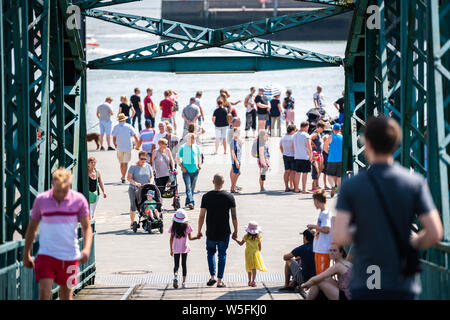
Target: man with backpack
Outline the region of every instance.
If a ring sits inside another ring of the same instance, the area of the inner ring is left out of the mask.
[[[370,168],[343,182],[336,206],[337,214],[335,220],[333,234],[333,243],[343,246],[353,242],[356,248],[353,259],[352,277],[350,287],[352,299],[397,299],[417,299],[420,292],[420,263],[417,251],[427,249],[441,240],[443,235],[442,224],[427,185],[423,177],[395,163],[393,155],[401,140],[401,131],[396,121],[382,116],[368,120],[365,132],[365,154]],[[411,235],[411,225],[417,218],[423,228],[417,234]]]

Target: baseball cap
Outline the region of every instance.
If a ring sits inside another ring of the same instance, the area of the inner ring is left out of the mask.
[[[340,130],[341,129],[341,125],[336,123],[333,125],[333,130]]]

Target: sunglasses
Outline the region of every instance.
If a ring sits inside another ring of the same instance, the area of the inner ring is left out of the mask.
[[[145,158],[141,158],[138,160],[143,160],[144,161],[148,159]]]

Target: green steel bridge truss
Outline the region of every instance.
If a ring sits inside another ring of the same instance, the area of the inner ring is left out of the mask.
[[[346,75],[345,92],[344,149],[344,172],[356,173],[366,166],[363,155],[364,145],[361,138],[367,118],[375,114],[385,114],[391,116],[401,124],[403,136],[402,144],[395,154],[396,160],[406,167],[423,174],[426,178],[444,225],[444,242],[422,254],[423,269],[422,276],[423,289],[422,298],[450,299],[449,243],[450,237],[449,195],[450,135],[449,85],[450,81],[449,63],[450,56],[449,25],[450,1],[446,0],[393,0],[389,1],[377,0],[360,0],[355,6],[344,64]],[[373,8],[379,8],[379,28],[368,28],[367,23],[371,13],[367,9],[371,6],[378,6]]]
[[[403,165],[426,176],[445,227],[445,242],[423,253],[423,298],[449,298],[449,242],[450,236],[449,203],[449,87],[449,0],[421,0],[358,0],[299,0],[325,5],[316,10],[266,19],[218,29],[212,29],[171,21],[101,10],[96,8],[137,0],[75,0],[83,15],[168,38],[156,44],[87,62],[80,31],[67,27],[69,0],[12,0],[0,5],[0,87],[1,91],[0,142],[3,151],[0,166],[2,190],[0,228],[0,262],[0,284],[0,299],[28,299],[37,297],[32,274],[21,266],[20,259],[23,241],[12,241],[14,233],[23,236],[27,226],[31,207],[36,195],[50,186],[50,174],[59,166],[70,168],[74,171],[74,188],[87,194],[87,158],[85,105],[86,99],[86,68],[174,72],[241,72],[319,67],[345,66],[344,172],[356,173],[365,166],[361,136],[367,118],[374,114],[388,114],[398,120],[402,126],[404,139],[395,156]],[[310,23],[350,11],[353,15],[345,58],[329,56],[259,38],[265,35]],[[203,58],[176,55],[210,48],[220,48],[244,53],[244,56],[207,57]],[[92,282],[95,275],[95,256],[81,270],[82,280],[77,290]],[[366,26],[374,8],[379,11],[379,26],[373,29]]]

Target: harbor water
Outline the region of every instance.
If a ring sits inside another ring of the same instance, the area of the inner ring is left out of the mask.
[[[319,68],[276,71],[269,71],[254,73],[210,74],[181,74],[154,72],[121,71],[101,70],[87,70],[87,110],[88,132],[99,132],[98,121],[96,114],[96,109],[98,105],[104,102],[105,97],[110,96],[115,100],[111,103],[116,116],[118,111],[121,95],[131,96],[135,87],[141,88],[141,101],[145,96],[146,88],[153,88],[152,101],[158,105],[163,98],[163,92],[168,89],[172,89],[179,93],[179,100],[180,110],[189,103],[189,99],[199,90],[203,91],[202,103],[206,119],[204,127],[210,135],[214,133],[211,118],[216,106],[216,101],[220,88],[227,88],[231,95],[230,101],[244,100],[249,91],[249,87],[262,87],[268,84],[277,84],[293,91],[293,96],[296,100],[295,121],[297,125],[306,118],[305,112],[314,106],[313,101],[313,95],[318,84],[322,86],[326,105],[325,110],[333,117],[339,115],[332,103],[340,98],[344,87],[344,71],[343,67]],[[146,33],[92,18],[87,18],[87,34],[95,39],[99,46],[95,47],[87,46],[87,61],[154,44],[160,41],[160,37]],[[346,41],[290,41],[282,43],[323,54],[344,57]],[[145,0],[139,2],[113,6],[107,9],[112,11],[159,18],[161,13],[161,1]],[[246,54],[234,51],[214,48],[185,54],[183,56],[237,56]],[[235,107],[240,118],[245,120],[245,106],[241,103]],[[177,111],[176,116],[177,125],[182,123],[181,114]],[[161,115],[160,111],[157,117],[158,122]],[[179,127],[178,134],[182,133]],[[113,124],[117,122],[114,117]],[[302,32],[300,27],[297,32]]]

